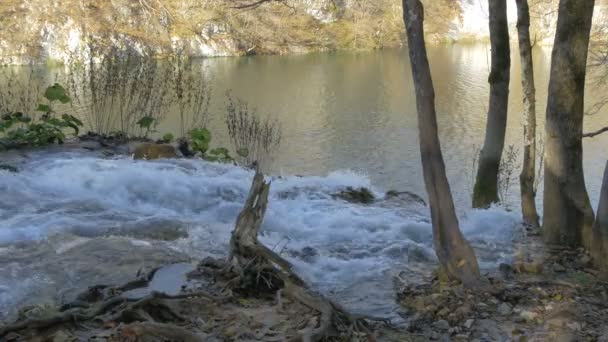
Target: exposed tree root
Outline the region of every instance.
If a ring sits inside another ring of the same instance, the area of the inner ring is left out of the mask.
[[[152,340],[165,341],[196,342],[201,342],[206,341],[205,336],[194,333],[184,328],[173,325],[154,322],[141,322],[123,326],[120,330],[121,336],[125,342],[134,341],[148,341]]]
[[[195,292],[176,295],[168,295],[163,293],[155,292],[141,299],[132,299],[123,297],[119,294],[114,295],[98,303],[86,304],[81,300],[77,300],[77,306],[70,304],[65,306],[70,308],[50,317],[26,319],[0,328],[0,339],[10,333],[24,330],[37,331],[59,326],[70,323],[78,323],[101,319],[108,322],[122,323],[143,322],[153,323],[157,321],[170,322],[182,322],[187,321],[164,301],[170,299],[203,298],[216,302],[226,302],[230,297],[215,297],[204,291]]]
[[[311,341],[318,341],[328,337],[361,334],[373,338],[367,323],[374,318],[352,316],[337,304],[310,290],[299,276],[293,272],[291,264],[280,256],[259,242],[258,236],[267,206],[270,183],[265,183],[262,173],[256,172],[245,206],[238,217],[235,228],[232,234],[230,255],[227,262],[223,263],[216,260],[207,260],[201,265],[215,269],[217,275],[224,279],[225,287],[243,295],[266,296],[277,296],[279,306],[283,296],[302,304],[320,314],[319,321],[314,327],[304,329],[296,340]]]

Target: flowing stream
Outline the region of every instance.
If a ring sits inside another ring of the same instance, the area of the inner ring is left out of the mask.
[[[414,200],[383,198],[387,190],[408,191],[425,197],[418,147],[415,103],[406,53],[397,49],[365,53],[317,54],[302,56],[224,58],[200,60],[201,73],[213,81],[210,124],[217,145],[228,144],[224,118],[224,91],[231,88],[234,95],[245,100],[261,114],[275,117],[281,124],[284,139],[267,168],[272,179],[271,198],[262,234],[263,242],[293,262],[299,274],[321,292],[338,300],[353,311],[398,319],[400,312],[395,302],[394,275],[414,278],[435,266],[428,208]],[[193,160],[134,161],[127,157],[108,157],[94,151],[56,149],[26,153],[19,161],[20,173],[0,172],[0,317],[14,314],[20,305],[68,301],[80,290],[94,284],[123,282],[134,278],[136,271],[168,263],[188,262],[207,256],[226,256],[230,232],[250,186],[252,173],[238,167]],[[437,92],[438,120],[447,170],[463,231],[475,246],[483,269],[492,270],[511,257],[519,221],[517,171],[513,173],[513,184],[505,194],[506,206],[482,210],[470,210],[470,194],[475,154],[483,140],[488,93],[487,81],[489,48],[483,45],[457,46],[431,47],[429,55]],[[585,169],[590,195],[595,206],[606,156],[606,136],[585,140]],[[517,56],[513,56],[513,67],[507,142],[521,151],[521,91]],[[535,49],[540,128],[542,132],[550,54],[550,49]],[[350,186],[371,188],[379,200],[369,205],[351,204],[332,195]],[[177,132],[179,125],[176,112],[170,112],[158,128],[159,132]],[[607,124],[608,118],[600,113],[586,118],[585,131],[595,130]],[[588,106],[602,99],[603,89],[598,86],[589,86]],[[64,69],[44,69],[45,77],[62,79]],[[87,118],[86,109],[76,107],[77,114]]]
[[[245,200],[252,176],[251,172],[239,167],[191,160],[135,161],[125,157],[104,159],[90,152],[40,152],[30,156],[19,174],[1,173],[0,247],[0,306],[4,312],[34,295],[34,300],[47,287],[67,291],[104,281],[103,274],[89,269],[106,263],[112,268],[118,263],[132,263],[139,267],[151,262],[144,253],[141,259],[129,257],[127,261],[116,259],[116,254],[137,253],[138,248],[149,247],[156,243],[153,235],[146,237],[145,230],[172,232],[178,229],[184,236],[172,241],[162,241],[162,247],[196,258],[226,255],[230,235],[235,219]],[[289,177],[273,178],[269,207],[263,228],[262,241],[292,261],[300,274],[320,291],[335,297],[354,310],[371,314],[393,317],[397,314],[392,278],[397,273],[408,270],[408,261],[428,266],[435,261],[431,244],[431,230],[426,206],[410,198],[384,198],[383,190],[373,186],[367,177],[350,171],[336,171],[324,176]],[[468,238],[474,240],[482,252],[483,266],[490,267],[510,258],[510,244],[518,216],[500,209],[470,212],[462,218],[463,229]],[[354,204],[335,198],[334,194],[348,187],[371,187],[379,199],[372,205]],[[131,236],[128,240],[105,240],[99,251],[77,247],[99,236]],[[150,258],[159,258],[155,253]]]

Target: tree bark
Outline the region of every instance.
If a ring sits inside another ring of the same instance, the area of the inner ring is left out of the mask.
[[[530,26],[530,18],[528,0],[516,0],[518,18],[517,25],[521,66],[521,71],[524,113],[523,111],[524,123],[524,149],[523,164],[520,179],[521,201],[523,220],[525,224],[535,227],[539,227],[539,220],[536,208],[535,200],[536,136],[536,107],[534,73],[532,57],[532,49],[529,30]]]
[[[433,84],[424,41],[423,20],[423,6],[419,0],[403,0],[404,20],[407,29],[408,47],[416,95],[420,141],[420,149],[425,183],[429,199],[433,229],[434,247],[442,267],[449,277],[459,280],[467,286],[476,286],[480,277],[477,261],[473,250],[461,233],[456,215],[452,196],[447,178],[438,135],[435,106],[435,97]]]
[[[499,169],[504,145],[507,119],[510,73],[510,52],[507,13],[506,0],[489,0],[489,24],[491,47],[491,70],[488,80],[490,84],[490,95],[485,140],[480,154],[477,174],[473,197],[473,208],[485,208],[499,201],[498,188]]]
[[[604,275],[608,275],[608,163],[607,161],[604,173],[600,196],[597,212],[593,228],[593,245],[591,249],[591,253],[595,264],[602,272]]]
[[[582,126],[584,113],[584,91],[589,41],[594,5],[594,0],[560,0],[556,33],[553,49],[546,118],[545,166],[543,210],[544,214],[542,231],[545,242],[549,244],[576,247],[583,245],[590,247],[593,219],[593,212],[585,186],[583,170]]]

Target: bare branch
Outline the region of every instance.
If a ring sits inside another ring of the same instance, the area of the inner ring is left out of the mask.
[[[247,0],[228,0],[228,2],[233,3],[232,8],[237,9],[254,9],[266,3],[268,3],[275,2],[280,3],[288,7],[293,8],[287,4],[287,0],[251,0],[253,1]]]
[[[583,134],[583,138],[591,138],[601,134],[608,131],[608,127],[605,127],[593,132],[585,133]]]

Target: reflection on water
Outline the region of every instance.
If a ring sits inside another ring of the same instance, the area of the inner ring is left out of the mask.
[[[407,190],[424,194],[418,147],[415,102],[409,63],[404,50],[385,50],[375,52],[353,53],[313,54],[301,56],[266,56],[206,59],[197,61],[200,65],[192,70],[211,80],[213,91],[210,125],[218,144],[228,145],[224,121],[225,91],[231,89],[233,94],[245,100],[261,114],[275,116],[282,125],[284,138],[270,168],[276,174],[323,175],[338,169],[352,169],[368,174],[373,183],[385,189]],[[429,46],[429,54],[435,85],[441,138],[448,174],[459,210],[469,207],[475,153],[483,140],[488,97],[489,47],[484,45]],[[513,55],[511,94],[507,138],[507,144],[515,144],[520,150],[523,133],[521,125],[521,90],[518,55]],[[595,203],[605,158],[602,148],[608,138],[598,137],[585,141],[585,165],[590,194]],[[538,96],[539,132],[542,132],[550,59],[550,48],[535,48],[534,58]],[[170,110],[165,120],[157,129],[161,132],[180,132],[177,110]],[[585,129],[590,130],[608,124],[608,116],[597,115],[586,118]],[[589,107],[603,96],[602,88],[590,87],[587,102]],[[64,78],[64,69],[45,70],[48,80]],[[511,190],[512,202],[516,204],[516,184]],[[84,109],[75,108],[81,115],[86,116]]]

